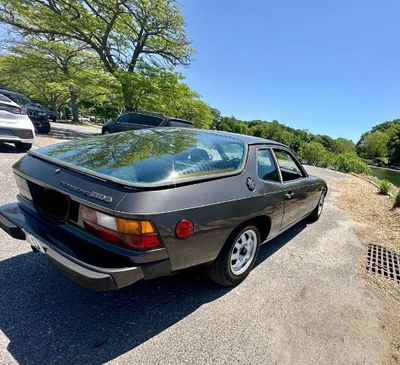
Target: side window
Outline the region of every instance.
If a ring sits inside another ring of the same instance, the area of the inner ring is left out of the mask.
[[[304,177],[304,175],[297,163],[288,152],[281,150],[274,150],[275,155],[282,174],[282,178],[284,182],[298,179]]]
[[[161,119],[159,118],[154,117],[140,114],[136,114],[132,113],[130,114],[126,114],[120,117],[118,120],[119,123],[138,124],[152,126],[157,126],[161,123]]]
[[[233,142],[231,143],[226,143],[222,145],[221,146],[222,151],[229,160],[240,159],[242,158],[244,152],[243,149],[243,145],[239,143]]]
[[[258,176],[261,180],[268,181],[279,182],[278,172],[273,159],[271,151],[268,149],[257,150],[257,172]]]
[[[135,122],[136,123],[144,125],[153,126],[159,126],[162,120],[159,118],[154,117],[145,115],[139,115],[141,114],[134,116],[136,117]]]

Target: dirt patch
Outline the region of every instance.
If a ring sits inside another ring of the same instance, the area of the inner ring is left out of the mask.
[[[363,275],[372,288],[376,290],[378,296],[385,296],[384,306],[387,314],[380,319],[382,329],[389,334],[392,339],[391,348],[391,359],[390,363],[400,364],[400,317],[399,313],[400,293],[400,285],[393,281],[376,275],[370,274],[365,272],[366,262],[366,256],[368,248],[368,244],[375,244],[383,246],[389,250],[400,254],[400,209],[393,209],[394,198],[378,194],[378,188],[369,182],[358,177],[349,175],[348,177],[339,181],[335,180],[329,181],[329,185],[331,189],[339,193],[337,198],[332,202],[337,206],[351,215],[358,224],[354,230],[361,242],[365,243],[365,255],[361,258],[359,274]]]
[[[340,192],[340,196],[335,203],[340,208],[351,214],[354,219],[361,224],[357,229],[356,232],[362,242],[379,244],[396,253],[400,253],[400,209],[392,209],[394,201],[390,196],[379,195],[377,188],[369,182],[354,176],[350,176],[340,181],[333,181],[329,183],[334,189]]]

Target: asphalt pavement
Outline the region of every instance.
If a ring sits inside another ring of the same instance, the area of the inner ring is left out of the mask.
[[[355,224],[349,216],[333,204],[339,193],[330,189],[321,220],[311,225],[300,223],[281,236],[263,246],[256,267],[242,284],[232,289],[221,288],[208,281],[200,271],[194,270],[170,277],[141,282],[116,292],[96,293],[74,284],[48,264],[45,255],[32,252],[25,242],[15,240],[0,231],[0,364],[101,364],[107,362],[115,364],[375,364],[388,363],[390,341],[383,330],[380,320],[385,313],[379,295],[369,287],[359,273],[360,261],[365,249],[354,233]],[[12,164],[22,156],[12,146],[0,145],[0,204],[14,202],[17,191],[11,169]],[[82,137],[99,132],[98,128],[57,125],[48,137],[38,136],[34,146],[41,146],[59,141]],[[328,180],[347,178],[344,174],[308,167],[308,172],[324,177]]]

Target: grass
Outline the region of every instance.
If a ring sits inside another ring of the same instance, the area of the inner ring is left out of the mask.
[[[391,185],[388,180],[383,180],[380,182],[379,189],[379,193],[383,195],[388,195],[391,189]]]

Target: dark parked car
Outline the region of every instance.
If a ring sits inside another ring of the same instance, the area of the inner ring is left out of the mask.
[[[193,128],[193,123],[189,121],[181,119],[170,117],[165,116],[160,114],[145,112],[130,112],[121,115],[114,120],[108,122],[104,125],[102,129],[102,133],[105,134],[125,131],[130,130],[150,128],[157,127],[170,127]]]
[[[7,90],[0,90],[0,94],[4,95],[16,103],[20,106],[26,109],[28,116],[31,120],[36,129],[39,133],[43,133],[47,134],[50,130],[50,124],[48,120],[47,111],[39,104],[35,103],[29,98],[23,94]]]
[[[0,207],[0,226],[14,238],[25,240],[37,251],[46,253],[51,263],[76,282],[96,290],[108,290],[121,288],[142,279],[149,279],[173,273],[203,263],[210,277],[221,285],[235,285],[242,281],[253,267],[261,244],[270,240],[306,217],[313,221],[319,218],[327,191],[327,184],[318,177],[309,176],[289,148],[279,143],[259,138],[223,132],[175,128],[155,128],[89,138],[50,146],[31,151],[13,166],[19,190],[18,202]]]
[[[47,119],[55,123],[57,120],[57,113],[50,109],[42,105],[38,104],[46,113],[47,117]]]

